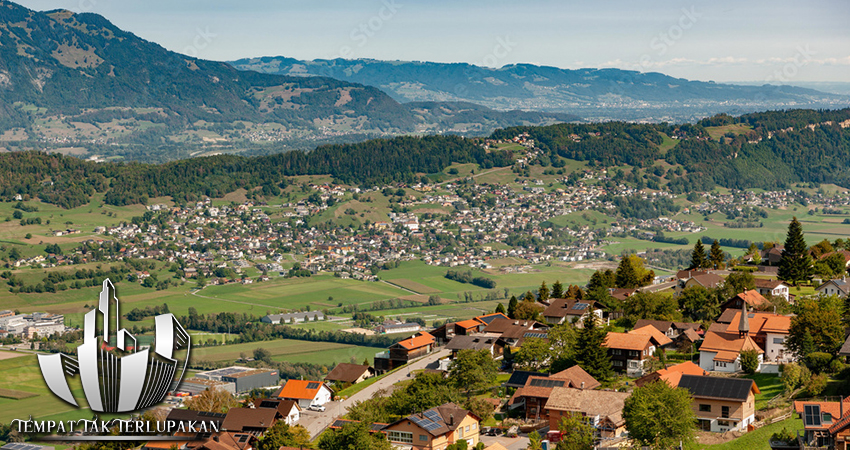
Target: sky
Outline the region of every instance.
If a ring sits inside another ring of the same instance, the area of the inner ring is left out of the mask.
[[[18,0],[24,6],[38,10],[64,9],[101,14],[117,26],[174,51],[206,59],[227,60],[263,56],[286,56],[300,59],[357,58],[470,63],[493,67],[517,63],[528,63],[572,69],[605,67],[663,73],[696,81],[785,83],[806,82],[850,82],[850,2],[843,0],[748,0],[679,1],[665,0],[319,0],[35,0]]]

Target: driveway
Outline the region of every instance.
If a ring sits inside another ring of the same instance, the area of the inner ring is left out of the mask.
[[[324,413],[303,410],[299,423],[309,431],[312,439],[314,439],[337,418],[346,414],[349,407],[356,402],[368,400],[378,391],[382,389],[388,389],[398,382],[408,378],[410,372],[427,368],[438,360],[451,354],[448,350],[441,350],[416,361],[401,369],[381,379],[343,401],[336,401],[325,404],[326,409]]]

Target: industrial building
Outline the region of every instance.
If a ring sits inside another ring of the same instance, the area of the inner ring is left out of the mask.
[[[268,369],[259,369],[237,366],[234,366],[195,374],[195,378],[203,380],[209,380],[235,384],[235,393],[244,393],[256,388],[277,387],[280,380],[278,371]]]

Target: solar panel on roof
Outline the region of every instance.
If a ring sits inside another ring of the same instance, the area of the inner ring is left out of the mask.
[[[566,384],[564,380],[542,379],[535,379],[530,380],[530,386],[550,388],[555,387],[562,387]]]
[[[249,435],[240,435],[238,438],[238,442],[241,443],[247,442]]]
[[[524,337],[529,338],[529,337],[536,338],[544,338],[548,336],[548,334],[547,333],[533,332],[528,332],[524,334]]]
[[[430,422],[429,424],[425,426],[425,429],[428,431],[433,431],[442,427],[442,424],[437,423],[433,422]]]
[[[265,400],[261,402],[260,407],[263,408],[276,408],[278,404],[277,402],[266,400]]]
[[[315,389],[319,387],[320,385],[320,383],[315,382],[311,382],[310,384],[309,382],[306,388],[307,389]]]
[[[433,421],[437,422],[442,420],[441,416],[435,411],[431,410],[427,411],[425,411],[424,416],[429,419]]]
[[[580,310],[587,309],[589,305],[584,303],[576,303],[573,307],[573,309]]]

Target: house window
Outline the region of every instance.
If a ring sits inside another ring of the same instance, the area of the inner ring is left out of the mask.
[[[612,360],[612,365],[616,367],[622,367],[623,365],[623,361],[619,360],[614,360],[613,362]]]
[[[717,367],[721,367],[725,368],[726,367],[726,363],[724,362],[715,362],[715,366]]]
[[[721,411],[721,417],[724,418],[729,418],[729,406],[722,406]]]
[[[773,344],[784,344],[784,338],[773,338]]]
[[[633,358],[637,358],[640,356],[640,352],[638,351],[629,351],[629,357]]]
[[[699,407],[699,411],[702,412],[711,412],[711,405],[709,404],[700,404]]]
[[[468,435],[470,431],[470,426],[466,426],[465,429],[465,434]]]
[[[622,355],[622,350],[620,349],[612,349],[612,355]]]
[[[419,441],[422,441],[427,442],[428,440],[428,439],[427,435],[420,434],[419,437]]]
[[[389,431],[388,436],[389,441],[394,442],[410,444],[413,444],[413,433],[409,432],[397,431]]]

